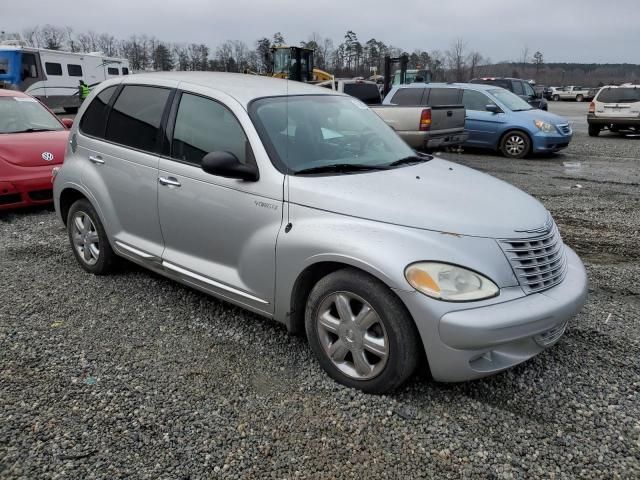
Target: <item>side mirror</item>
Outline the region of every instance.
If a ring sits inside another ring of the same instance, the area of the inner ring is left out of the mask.
[[[497,105],[493,104],[489,104],[485,106],[486,111],[488,111],[494,113],[502,113],[502,111]]]
[[[73,119],[69,118],[62,118],[61,121],[64,126],[68,129],[70,129],[73,125]]]
[[[228,178],[233,178],[248,181],[257,181],[259,178],[259,171],[255,165],[246,164],[242,164],[234,154],[224,151],[209,152],[203,157],[201,167],[203,171],[212,175],[220,176]]]

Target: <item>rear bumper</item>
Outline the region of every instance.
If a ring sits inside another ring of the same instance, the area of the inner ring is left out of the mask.
[[[398,134],[409,146],[415,149],[438,148],[438,147],[455,146],[463,144],[468,138],[468,133],[465,131],[457,131],[444,133],[440,133],[437,131],[430,132],[412,131],[399,131]]]
[[[424,344],[432,374],[435,380],[448,382],[465,381],[496,373],[526,361],[557,342],[563,334],[569,320],[580,311],[585,303],[588,283],[585,269],[577,255],[567,247],[568,271],[562,283],[546,291],[521,297],[510,301],[446,313],[437,320],[429,320],[428,308],[429,300],[421,294],[405,293],[400,295],[416,322]]]
[[[38,174],[28,178],[14,178],[0,182],[0,210],[7,210],[35,205],[44,205],[52,203],[53,198],[52,195],[51,169],[50,168],[45,172],[41,170]]]
[[[587,120],[589,125],[596,125],[605,126],[609,125],[624,126],[631,126],[640,127],[640,117],[599,117],[592,114],[588,114]]]

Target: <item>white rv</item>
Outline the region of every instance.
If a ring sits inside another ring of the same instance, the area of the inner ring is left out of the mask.
[[[99,53],[76,53],[27,47],[3,43],[0,47],[0,88],[16,89],[30,94],[38,98],[51,108],[63,108],[67,111],[75,111],[80,104],[78,91],[79,81],[83,80],[90,88],[107,79],[129,74],[129,65],[126,59],[106,57]]]

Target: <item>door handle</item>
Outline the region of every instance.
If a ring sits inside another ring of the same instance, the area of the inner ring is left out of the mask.
[[[97,164],[103,164],[106,162],[99,156],[95,156],[91,155],[93,156],[89,156],[89,159],[92,163]]]
[[[172,177],[158,177],[158,182],[162,185],[177,187],[181,187],[181,184],[176,178]]]

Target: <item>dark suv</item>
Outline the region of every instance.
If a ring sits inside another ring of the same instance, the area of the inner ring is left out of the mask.
[[[548,105],[546,100],[541,93],[535,92],[532,86],[525,80],[514,78],[492,77],[486,77],[482,78],[476,78],[471,80],[470,83],[493,85],[504,88],[519,96],[535,108],[543,110],[548,110]]]

